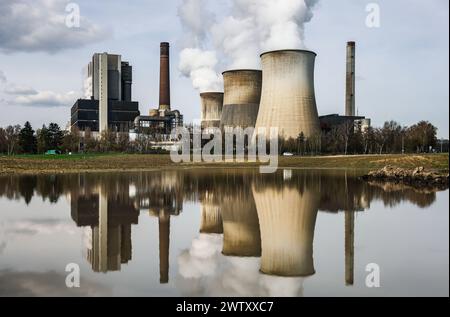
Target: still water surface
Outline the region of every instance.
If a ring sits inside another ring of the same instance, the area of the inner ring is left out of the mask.
[[[149,173],[0,177],[0,296],[340,296],[449,296],[449,192],[420,191],[397,185],[366,183],[357,178],[356,172],[283,170],[273,175],[261,175],[255,170],[228,170],[204,169],[185,171],[164,171]],[[65,267],[70,263],[78,264],[81,271],[81,288],[67,289]],[[372,262],[380,267],[381,288],[367,288],[366,283],[366,267]]]

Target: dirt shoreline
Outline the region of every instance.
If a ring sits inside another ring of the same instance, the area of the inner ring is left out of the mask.
[[[416,188],[426,189],[427,188],[435,188],[441,190],[449,189],[449,172],[443,172],[428,170],[423,166],[412,169],[400,168],[391,166],[387,166],[379,170],[373,171],[362,177],[363,180],[370,182],[378,182],[398,184],[407,185]]]
[[[179,164],[173,163],[168,155],[102,155],[90,156],[57,156],[53,157],[37,156],[18,156],[12,157],[0,156],[0,175],[66,174],[80,173],[137,172],[149,172],[162,169],[167,170],[205,168],[258,168],[263,164],[257,163],[183,163]],[[305,169],[345,169],[360,170],[364,173],[382,168],[389,165],[400,168],[412,169],[421,166],[431,171],[448,172],[449,168],[448,155],[368,155],[364,156],[338,156],[316,157],[279,157],[278,168]]]

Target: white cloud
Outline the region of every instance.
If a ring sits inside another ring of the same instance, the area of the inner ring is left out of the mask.
[[[79,28],[71,28],[67,27],[65,21],[68,14],[65,10],[69,0],[2,0],[0,3],[0,50],[6,53],[21,52],[38,52],[40,51],[52,53],[66,49],[78,48],[85,45],[99,41],[105,38],[107,34],[106,30],[94,24],[82,16],[82,7],[81,10],[81,19]]]
[[[41,107],[62,107],[71,106],[77,98],[77,93],[73,91],[63,94],[50,91],[40,91],[35,94],[27,95],[22,95],[17,97],[10,101],[11,104],[22,106]]]
[[[0,98],[1,101],[9,105],[33,107],[46,107],[50,108],[55,107],[68,107],[72,105],[79,96],[79,93],[73,91],[65,93],[59,93],[51,91],[38,91],[33,88],[9,82],[5,74],[0,69],[0,93],[4,93],[6,98]],[[6,97],[7,96],[14,96],[11,98]]]
[[[11,85],[7,85],[5,89],[4,90],[5,93],[9,95],[35,95],[39,93],[34,89],[30,87],[24,86]]]

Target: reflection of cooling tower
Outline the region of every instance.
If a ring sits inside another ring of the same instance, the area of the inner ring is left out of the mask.
[[[246,128],[255,126],[258,114],[261,96],[262,80],[262,72],[258,70],[231,70],[223,73],[224,81],[224,103],[221,121],[221,127],[231,127],[235,128],[237,127]]]
[[[234,195],[226,197],[222,202],[221,208],[223,220],[224,236],[223,254],[227,256],[257,257],[261,256],[261,243],[259,223],[255,204],[250,192],[246,198],[242,196],[238,197]]]
[[[261,269],[262,273],[270,275],[296,277],[309,276],[315,274],[313,255],[313,244],[315,225],[318,209],[318,202],[317,193],[311,191],[306,189],[301,193],[296,189],[285,188],[283,189],[276,189],[270,188],[259,190],[253,189],[261,229],[262,249]]]
[[[207,198],[201,204],[201,226],[200,233],[205,234],[223,234],[223,226],[221,212],[219,206],[209,199]]]
[[[201,120],[202,129],[213,128],[220,128],[220,122],[222,114],[224,95],[223,93],[215,92],[209,92],[200,94],[202,107]]]
[[[315,98],[314,81],[314,69],[316,53],[302,50],[285,50],[281,51],[268,52],[262,55],[263,81],[261,100],[259,113],[256,125],[256,128],[266,128],[266,137],[270,137],[270,128],[278,128],[280,136],[287,138],[292,138],[297,139],[302,132],[307,138],[320,133],[320,126]]]

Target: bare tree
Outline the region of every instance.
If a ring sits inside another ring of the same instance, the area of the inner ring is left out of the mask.
[[[344,154],[348,156],[348,151],[350,139],[353,133],[355,128],[354,123],[353,121],[348,121],[338,127],[338,134],[340,139],[344,145]]]
[[[6,145],[7,155],[11,155],[15,153],[16,153],[18,147],[20,131],[21,131],[21,127],[20,125],[16,125],[14,126],[8,126],[5,130],[5,136],[4,134]]]

